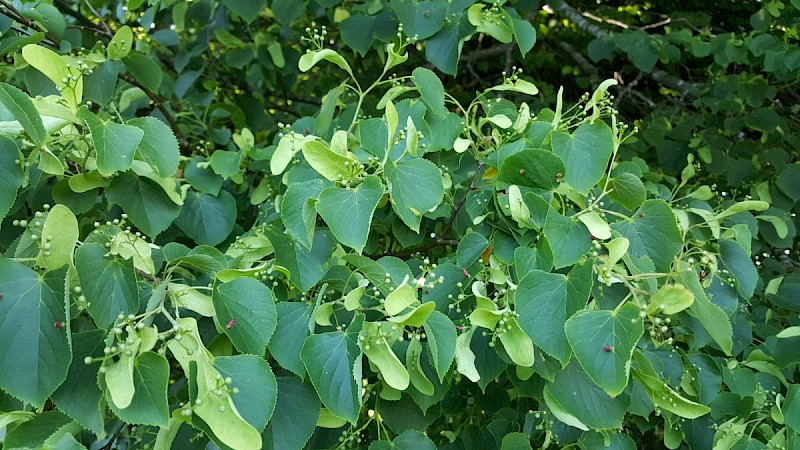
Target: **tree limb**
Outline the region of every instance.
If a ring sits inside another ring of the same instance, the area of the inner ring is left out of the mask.
[[[563,15],[572,22],[579,28],[587,32],[598,39],[606,39],[610,36],[606,31],[588,19],[574,8],[562,0],[550,0],[550,4],[553,9]],[[660,69],[654,68],[649,74],[653,80],[665,86],[678,91],[685,96],[695,96],[696,92],[700,85],[688,82],[679,78]]]

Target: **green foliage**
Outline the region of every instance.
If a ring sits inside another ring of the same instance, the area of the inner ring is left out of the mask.
[[[0,94],[0,438],[3,448],[328,448],[411,449],[448,448],[797,448],[800,444],[800,379],[797,375],[800,283],[797,273],[798,131],[798,2],[723,2],[715,6],[660,3],[553,2],[448,0],[302,1],[159,0],[22,2],[2,2],[0,49],[7,59]]]

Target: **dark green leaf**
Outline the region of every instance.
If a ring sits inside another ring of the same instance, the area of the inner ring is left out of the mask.
[[[66,379],[62,385],[50,397],[60,410],[76,420],[82,425],[98,435],[104,432],[104,417],[102,413],[100,404],[103,394],[96,381],[99,364],[85,364],[84,359],[87,355],[96,358],[103,358],[103,354],[105,331],[98,329],[73,334],[71,338],[72,342],[72,359]]]
[[[177,139],[171,129],[160,120],[153,117],[142,117],[129,120],[126,124],[134,126],[142,130],[144,134],[138,148],[138,155],[144,160],[151,164],[162,177],[168,177],[173,175],[177,172],[180,155],[180,151]]]
[[[559,132],[551,133],[551,142],[554,153],[562,158],[566,167],[565,181],[579,192],[585,195],[601,180],[606,171],[614,146],[611,129],[603,122],[598,121],[594,123],[586,123],[581,125],[571,134]]]
[[[662,200],[648,200],[636,211],[630,219],[621,221],[613,224],[612,228],[630,241],[629,253],[636,257],[649,256],[653,262],[657,271],[662,272],[668,272],[674,258],[682,247],[682,240],[675,216],[667,203]]]
[[[313,388],[293,376],[277,377],[277,401],[272,419],[262,435],[264,448],[268,450],[301,449],[305,447],[306,443],[314,431],[320,412],[320,402]]]
[[[360,381],[361,377],[354,374],[357,362],[360,371],[361,352],[358,345],[343,332],[336,331],[312,335],[308,337],[301,351],[301,357],[306,367],[309,376],[323,404],[334,414],[339,417],[355,423],[358,417],[361,406]]]
[[[167,398],[167,392],[170,370],[169,363],[165,357],[153,352],[146,352],[139,355],[135,361],[133,375],[135,394],[131,403],[127,408],[119,409],[115,406],[113,401],[109,401],[109,405],[118,417],[131,424],[143,424],[163,427],[168,424],[169,416],[169,408]]]
[[[343,42],[364,57],[374,44],[389,41],[395,34],[397,27],[397,18],[387,10],[385,10],[373,16],[357,14],[353,14],[338,25]]]
[[[564,329],[564,324],[568,317],[569,302],[567,276],[535,270],[524,277],[518,285],[515,296],[515,308],[520,326],[539,348],[560,361],[563,365],[568,362],[570,355],[570,349]]]
[[[248,277],[239,277],[229,282],[220,284],[214,290],[212,297],[217,320],[234,345],[240,352],[263,356],[265,348],[275,330],[277,323],[277,312],[272,293],[263,283]]]
[[[551,409],[555,406],[565,413],[570,415],[586,427],[601,429],[617,428],[621,426],[630,401],[629,395],[625,393],[614,397],[610,396],[592,381],[575,361],[557,374],[553,382],[546,385],[544,393],[545,400]],[[560,420],[565,420],[557,414],[553,414]],[[567,425],[576,426],[572,422]],[[550,404],[555,401],[555,405]]]
[[[466,14],[460,13],[444,26],[434,35],[426,41],[425,49],[426,51],[426,58],[440,70],[445,73],[451,75],[455,75],[457,71],[459,59],[461,55],[461,45],[463,40],[474,32],[475,28],[469,22]]]
[[[438,167],[429,161],[422,159],[408,159],[395,163],[390,163],[385,166],[386,181],[391,198],[393,209],[408,227],[418,233],[422,217],[427,211],[436,207],[442,200],[444,192],[441,173]]]
[[[440,79],[430,70],[423,67],[417,67],[412,74],[412,82],[416,85],[421,97],[423,101],[430,111],[439,116],[444,116],[448,112],[445,106],[444,88]]]
[[[297,243],[290,237],[271,228],[267,228],[265,233],[275,249],[277,264],[287,269],[290,273],[290,279],[293,284],[303,291],[308,291],[322,279],[330,264],[330,259],[335,249],[336,244],[329,230],[317,230],[314,235],[312,249],[308,250]]]
[[[18,189],[23,185],[25,177],[20,164],[14,162],[20,160],[20,154],[16,143],[7,137],[0,136],[0,223],[13,205],[15,201]]]
[[[34,145],[41,148],[47,137],[47,133],[45,129],[40,115],[29,96],[22,91],[15,87],[6,83],[0,83],[0,103],[8,109],[16,120],[19,122]]]
[[[628,210],[638,208],[646,199],[646,192],[643,184],[639,177],[629,173],[623,173],[614,177],[609,180],[609,189],[611,189],[608,197]]]
[[[4,294],[0,302],[0,348],[0,388],[30,404],[41,407],[53,391],[64,381],[72,358],[65,313],[65,269],[49,272],[41,276],[25,266],[9,259],[0,258],[0,293]]]
[[[544,228],[544,233],[551,248],[554,259],[554,264],[556,268],[560,268],[568,266],[576,262],[591,250],[591,241],[589,231],[581,221],[571,217],[566,217],[562,215],[555,209],[549,209]]]
[[[281,218],[288,234],[307,249],[311,250],[317,214],[315,207],[315,203],[324,187],[322,180],[314,179],[308,181],[291,183],[284,194],[281,203]]]
[[[455,327],[451,320],[445,315],[438,311],[434,311],[427,319],[424,326],[428,341],[428,348],[430,352],[430,359],[439,377],[439,381],[443,380],[449,369],[452,364],[455,355],[456,333]]]
[[[305,367],[300,357],[300,351],[309,333],[309,323],[313,306],[300,302],[278,302],[277,307],[278,316],[276,329],[269,349],[270,353],[280,365],[301,377],[305,377]]]
[[[384,192],[383,186],[379,178],[375,176],[366,176],[360,185],[355,188],[345,188],[333,187],[323,190],[316,205],[317,211],[330,228],[332,232],[339,242],[361,252],[366,243],[369,232],[373,214]]]
[[[242,18],[245,22],[250,23],[256,18],[261,10],[266,7],[266,0],[222,0],[222,3],[234,14]],[[273,2],[273,9],[276,5],[274,4],[279,2]]]
[[[150,237],[155,237],[167,228],[181,212],[181,208],[172,201],[159,185],[149,179],[137,176],[131,173],[123,173],[114,178],[106,191],[105,195],[109,202],[119,205],[129,216],[132,223]]]
[[[175,220],[176,225],[198,244],[216,245],[225,240],[232,231],[237,215],[236,201],[227,191],[221,190],[218,196],[192,191],[187,194],[184,204],[179,216]]]
[[[139,297],[134,268],[132,259],[126,260],[118,256],[107,256],[107,249],[99,243],[85,243],[75,251],[75,266],[81,283],[82,291],[89,303],[88,310],[98,327],[107,329],[117,320],[117,316],[121,313],[125,315],[138,312],[139,306]]]
[[[564,175],[566,169],[563,160],[554,153],[540,149],[527,149],[505,158],[500,168],[497,180],[510,184],[548,190],[553,190],[557,188],[560,180]]]
[[[405,34],[416,39],[422,40],[430,37],[440,30],[444,21],[447,10],[447,2],[439,0],[392,0],[391,5],[398,17],[400,22],[403,26]]]
[[[230,389],[237,388],[239,392],[232,395],[233,402],[240,415],[251,425],[260,432],[264,430],[274,410],[278,393],[276,379],[268,363],[262,357],[251,355],[235,355],[237,356],[218,357],[214,359],[213,363],[222,376],[232,378],[232,383],[227,387]]]
[[[163,73],[159,65],[149,57],[141,53],[136,52],[131,54],[122,60],[130,74],[151,91],[158,92],[163,77]]]
[[[138,127],[104,121],[87,109],[83,108],[78,111],[78,117],[84,120],[90,131],[96,154],[98,171],[105,176],[113,175],[114,173],[128,170],[131,166],[135,152],[144,135],[144,131]]]

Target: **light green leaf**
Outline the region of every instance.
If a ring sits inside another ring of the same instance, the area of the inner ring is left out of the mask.
[[[0,305],[0,353],[0,388],[18,398],[37,407],[43,406],[48,397],[65,379],[72,357],[68,337],[69,329],[65,324],[68,320],[65,314],[65,281],[66,269],[39,274],[21,264],[5,258],[0,258],[0,291],[3,295]],[[63,327],[56,327],[55,323],[60,323]]]
[[[57,204],[47,213],[41,234],[43,246],[37,257],[37,264],[47,270],[54,270],[71,263],[74,249],[79,237],[78,223],[77,219],[70,209],[63,205]]]
[[[579,192],[585,195],[601,180],[607,169],[614,147],[614,142],[610,128],[603,122],[581,124],[572,134],[560,132],[551,133],[551,142],[554,153],[562,158],[566,166],[566,173],[563,179]]]
[[[355,364],[361,364],[360,359],[361,352],[357,344],[344,333],[338,331],[312,335],[307,338],[301,350],[301,358],[306,367],[307,372],[321,401],[332,413],[353,423],[357,421],[361,406],[360,379],[357,381],[353,374]]]
[[[501,343],[509,356],[514,363],[520,366],[529,367],[534,364],[534,351],[533,344],[530,337],[523,331],[517,321],[515,317],[509,317],[501,327],[495,329],[495,333],[499,335]]]
[[[418,301],[416,289],[407,283],[409,278],[407,276],[394,291],[387,295],[383,306],[388,314],[394,316],[399,314],[414,303]]]
[[[406,326],[417,327],[422,327],[428,317],[436,308],[436,303],[433,301],[429,301],[415,307],[411,310],[399,315],[386,319],[390,322],[395,323],[402,327]]]
[[[406,368],[400,361],[392,349],[390,343],[386,337],[382,334],[380,325],[372,322],[366,322],[359,338],[361,340],[360,344],[365,356],[377,367],[385,382],[391,387],[401,391],[407,389],[410,383],[410,376]]]
[[[565,328],[566,336],[577,359],[590,378],[612,396],[617,396],[625,389],[628,383],[631,357],[636,344],[644,331],[643,323],[639,315],[639,307],[629,303],[614,311],[604,310],[580,311],[566,321]]]
[[[684,310],[692,305],[694,301],[694,294],[682,284],[668,284],[663,286],[654,294],[650,298],[647,310],[649,314],[656,314],[660,313],[669,315],[677,313]]]
[[[418,391],[424,395],[430,396],[434,394],[434,387],[424,372],[421,363],[422,351],[423,353],[422,345],[418,337],[413,337],[410,341],[406,351],[405,363],[409,373],[410,382]]]
[[[4,83],[0,83],[0,102],[13,116],[22,126],[32,143],[37,147],[41,147],[44,143],[47,137],[47,132],[44,127],[41,116],[35,107],[29,96],[14,86]]]
[[[711,411],[709,407],[692,401],[685,398],[656,376],[650,375],[638,370],[633,370],[633,377],[640,381],[645,391],[656,406],[664,410],[669,411],[681,417],[689,419],[694,419],[704,415]]]
[[[593,237],[602,240],[604,240],[611,238],[611,230],[607,222],[597,213],[592,211],[578,216],[578,218],[587,228]]]
[[[276,328],[277,322],[277,312],[272,293],[264,284],[251,278],[241,277],[228,282],[217,285],[214,290],[212,297],[217,320],[234,345],[240,352],[263,356],[266,346],[269,342]]]
[[[322,49],[320,50],[308,52],[301,56],[298,62],[298,67],[301,72],[306,72],[316,65],[319,61],[324,60],[329,61],[348,73],[353,78],[353,73],[347,61],[337,52],[331,49]]]
[[[714,216],[714,220],[720,220],[745,211],[763,211],[769,208],[769,203],[762,201],[748,200],[746,201],[739,202],[731,206]]]
[[[330,181],[347,180],[351,178],[352,165],[358,164],[358,161],[353,158],[340,154],[332,150],[320,140],[309,140],[304,143],[302,149],[303,154],[306,160],[317,172]]]
[[[674,258],[682,248],[682,240],[675,216],[670,207],[662,200],[648,200],[636,211],[630,219],[621,221],[613,224],[612,228],[630,241],[629,253],[633,256],[638,257],[647,256],[651,258],[658,272],[668,272],[672,264]]]
[[[55,175],[59,176],[63,175],[65,170],[61,160],[46,147],[43,147],[38,150],[39,155],[38,168],[43,172],[51,175]]]
[[[478,327],[473,327],[459,335],[456,340],[455,353],[455,358],[457,366],[457,371],[468,378],[471,382],[476,382],[481,379],[476,367],[475,362],[476,357],[470,346],[472,337]]]
[[[88,310],[98,327],[107,329],[114,323],[120,313],[126,314],[137,313],[139,306],[139,297],[134,268],[132,261],[117,257],[106,257],[107,249],[99,243],[85,243],[75,251],[75,266],[81,283],[82,291],[89,303]]]
[[[61,93],[73,112],[81,102],[83,91],[83,78],[77,68],[67,68],[67,60],[53,51],[44,47],[33,44],[29,44],[22,48],[22,55],[26,62],[41,72],[55,84],[57,88],[62,88]],[[73,76],[77,77],[77,81],[69,79]]]
[[[107,46],[107,55],[109,60],[120,60],[128,56],[132,48],[132,45],[134,40],[132,31],[130,27],[126,25],[124,25],[117,30],[112,39]]]
[[[374,211],[383,195],[384,189],[380,180],[377,176],[371,175],[364,178],[361,184],[355,188],[344,188],[334,187],[323,190],[316,205],[317,211],[330,228],[337,240],[344,245],[351,247],[360,253],[366,244]]]

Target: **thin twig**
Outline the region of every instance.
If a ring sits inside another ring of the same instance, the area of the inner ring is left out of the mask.
[[[98,12],[92,5],[89,0],[84,0],[84,4],[87,6],[94,16],[100,19],[100,23],[108,36],[113,36],[113,34],[108,25],[102,18],[100,14]]]
[[[111,436],[105,445],[98,450],[110,450],[113,446],[114,443],[119,435],[126,424],[122,421],[115,431]]]

